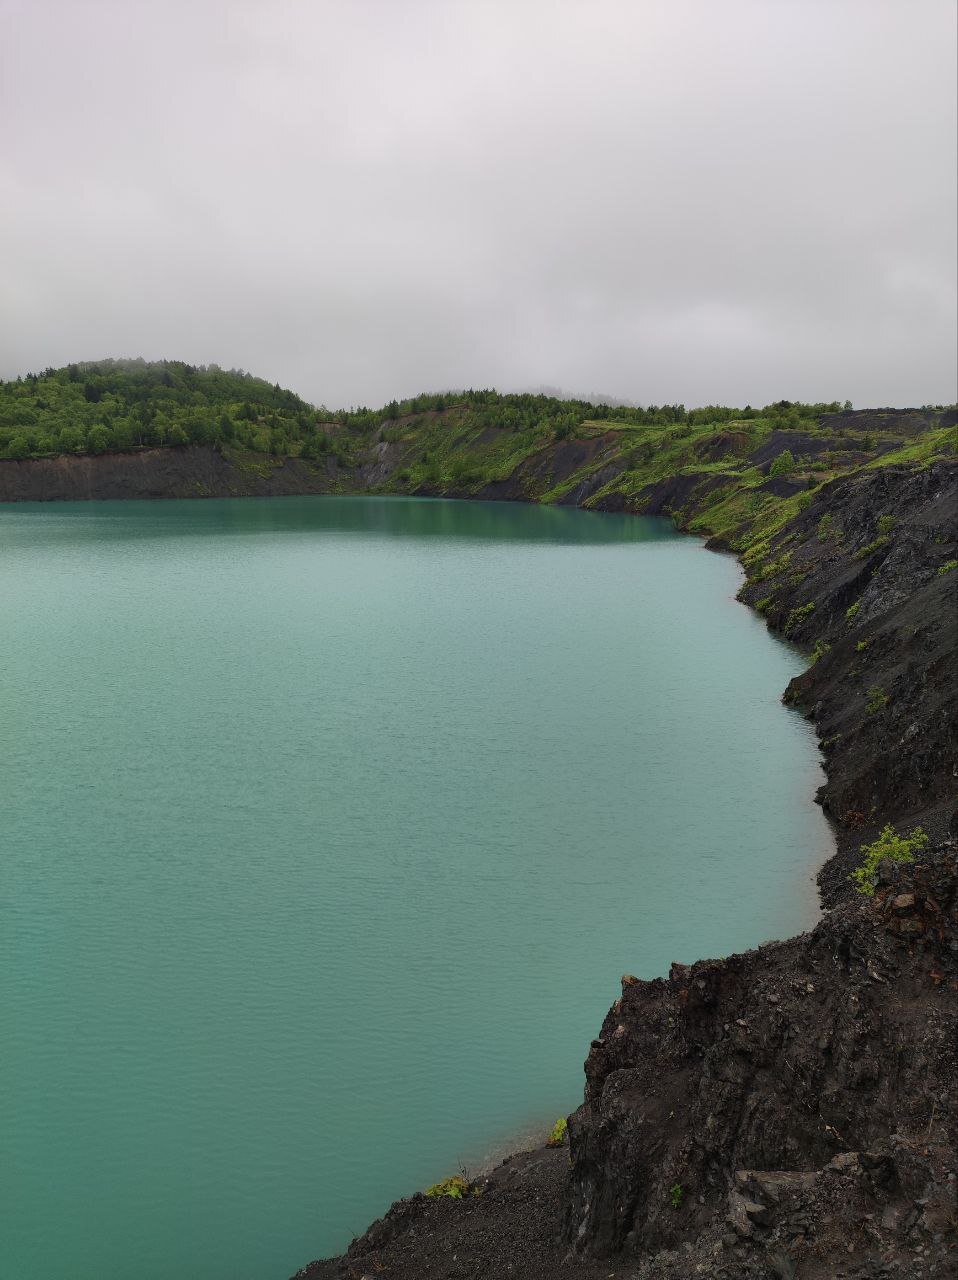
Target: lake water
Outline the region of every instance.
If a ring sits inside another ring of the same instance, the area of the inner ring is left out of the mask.
[[[0,876],[0,1277],[21,1280],[67,1271],[76,1280],[283,1280],[308,1260],[340,1249],[391,1201],[546,1128],[581,1101],[583,1059],[626,970],[650,978],[675,961],[726,953],[800,930],[816,917],[813,870],[831,850],[831,834],[811,798],[822,777],[812,731],[779,697],[803,661],[733,599],[740,570],[659,521],[528,506],[393,499],[314,498],[0,507],[1,862]]]

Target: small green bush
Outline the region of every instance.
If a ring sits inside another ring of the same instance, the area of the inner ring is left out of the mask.
[[[550,1147],[557,1147],[563,1145],[567,1136],[567,1121],[566,1117],[560,1117],[555,1123],[547,1140],[546,1145]]]
[[[877,881],[877,871],[879,863],[886,859],[899,863],[911,863],[915,861],[915,854],[923,849],[928,843],[928,836],[920,826],[914,828],[908,836],[898,836],[891,824],[886,824],[876,841],[871,844],[863,844],[860,849],[865,856],[861,865],[848,877],[854,882],[859,893],[869,896],[873,895]]]
[[[795,467],[795,460],[790,450],[785,449],[775,458],[771,465],[770,474],[773,478],[782,475],[786,475],[793,471]]]
[[[867,697],[865,709],[869,714],[873,714],[881,710],[887,705],[890,700],[890,696],[879,686],[872,686],[867,691]]]
[[[30,443],[25,436],[19,435],[11,438],[6,449],[6,457],[15,460],[20,460],[28,458],[31,452]]]
[[[871,642],[871,638],[869,638],[858,641],[856,645],[856,652],[860,653],[865,651],[869,646]]]
[[[857,601],[850,606],[846,611],[845,616],[847,622],[852,626],[861,606],[861,602]]]
[[[878,517],[877,528],[879,536],[886,537],[891,533],[897,523],[897,518],[889,513]]]
[[[755,608],[758,612],[763,613],[768,609],[773,600],[773,596],[769,595],[756,602]]]
[[[670,1189],[670,1202],[673,1209],[679,1209],[683,1201],[684,1195],[684,1191],[681,1184],[675,1183]]]
[[[455,1175],[429,1187],[424,1191],[427,1196],[434,1198],[447,1197],[461,1200],[467,1193],[469,1189],[469,1184],[463,1175]]]
[[[958,568],[958,559],[952,559],[940,565],[937,572],[940,576]]]

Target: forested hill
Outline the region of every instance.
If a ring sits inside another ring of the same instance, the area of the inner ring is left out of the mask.
[[[293,393],[237,370],[225,371],[214,365],[198,367],[176,361],[106,360],[71,365],[0,383],[0,457],[23,458],[63,454],[102,453],[146,447],[168,447],[236,441],[266,452],[298,451],[316,417],[315,409]]]
[[[273,457],[314,457],[330,451],[348,453],[352,445],[368,441],[376,431],[398,425],[405,432],[441,414],[461,429],[503,429],[517,436],[517,452],[574,435],[584,422],[607,422],[639,426],[702,425],[770,420],[779,426],[797,427],[815,422],[822,414],[842,410],[840,403],[806,405],[782,401],[762,409],[709,406],[686,411],[683,405],[621,407],[533,394],[502,394],[486,389],[423,395],[377,409],[339,410],[317,409],[292,392],[239,371],[173,361],[105,360],[50,369],[0,384],[0,457],[15,459],[71,454],[119,452],[142,448],[221,445]]]

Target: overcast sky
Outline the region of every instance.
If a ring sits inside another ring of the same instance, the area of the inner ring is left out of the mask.
[[[857,406],[953,401],[956,395],[955,0],[181,0],[0,0],[0,376],[115,354],[243,367],[330,406],[380,403],[394,396],[471,385],[521,390],[546,385],[648,402],[762,404],[774,398],[852,399]]]

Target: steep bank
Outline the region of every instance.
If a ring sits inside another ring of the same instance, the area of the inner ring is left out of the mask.
[[[401,1277],[603,1275],[679,1277],[953,1275],[955,1263],[955,992],[958,981],[955,850],[956,689],[951,666],[956,648],[956,468],[952,462],[857,469],[826,484],[744,555],[748,578],[741,597],[762,610],[771,626],[820,655],[786,694],[815,721],[826,751],[827,782],[820,797],[837,824],[840,851],[819,876],[828,913],[812,934],[723,960],[705,961],[650,983],[628,978],[588,1055],[586,1101],[570,1120],[571,1169],[530,1156],[507,1162],[473,1199],[402,1201],[340,1260],[310,1265],[301,1275],[323,1277],[381,1273]],[[886,821],[905,831],[921,822],[933,839],[915,867],[884,865],[878,892],[871,900],[853,892],[847,874]],[[670,508],[682,527],[696,527],[714,489],[669,480],[646,492],[645,510]],[[745,541],[740,526],[724,531],[716,546]]]
[[[237,460],[211,445],[170,448],[149,448],[97,455],[60,455],[55,457],[0,461],[0,502],[27,502],[261,496],[283,496],[329,492],[335,490],[338,470],[334,458],[317,463],[297,458],[286,458],[274,463],[267,460]]]
[[[826,751],[827,782],[819,798],[838,825],[839,852],[820,874],[824,904],[833,908],[810,935],[723,960],[674,967],[668,981],[628,982],[589,1052],[585,1103],[570,1120],[573,1165],[565,1215],[565,1237],[587,1252],[665,1252],[660,1274],[688,1274],[667,1253],[688,1244],[708,1274],[813,1276],[901,1274],[952,1275],[955,1265],[955,1011],[956,969],[955,768],[958,752],[954,662],[956,631],[954,560],[958,487],[953,463],[920,469],[885,467],[834,481],[747,561],[749,578],[741,597],[761,609],[771,625],[820,655],[785,695],[814,720]],[[847,874],[861,859],[860,847],[889,822],[904,831],[921,823],[933,840],[915,867],[882,864],[881,882],[873,900],[855,893]],[[678,1209],[670,1201],[672,1186],[683,1189]]]

